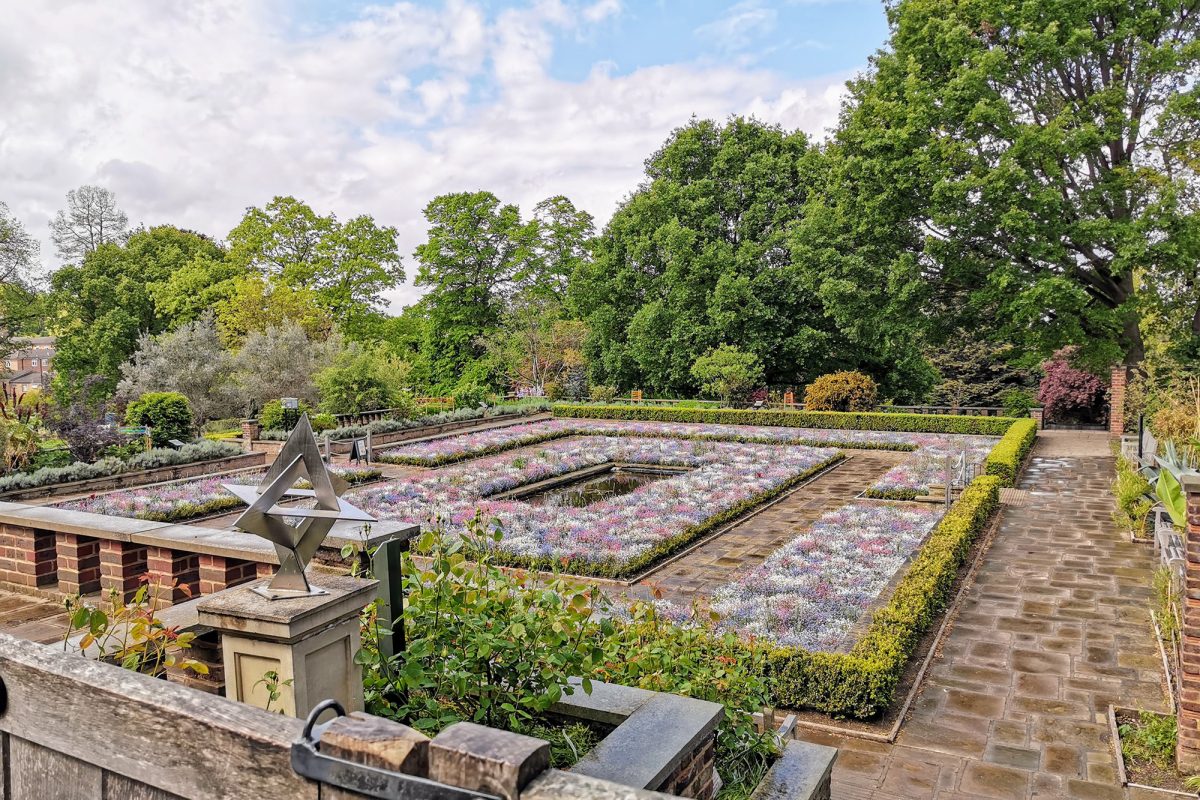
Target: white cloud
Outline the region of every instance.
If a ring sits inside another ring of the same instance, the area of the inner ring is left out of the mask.
[[[742,0],[731,7],[721,18],[697,27],[694,33],[703,39],[709,40],[725,51],[732,52],[743,50],[759,38],[771,32],[776,23],[777,13],[773,8],[764,6],[761,0]]]
[[[619,3],[607,0],[581,5],[545,0],[488,18],[478,5],[460,0],[433,9],[405,3],[370,8],[357,20],[297,39],[280,22],[289,6],[272,0],[171,4],[141,1],[41,4],[0,0],[0,175],[0,198],[38,237],[48,240],[48,222],[69,189],[91,181],[110,187],[134,223],[171,223],[221,236],[236,224],[246,206],[263,204],[276,194],[295,194],[322,212],[367,213],[399,229],[410,277],[417,269],[408,254],[424,239],[423,205],[440,192],[486,188],[526,209],[544,197],[562,192],[603,222],[641,179],[643,161],[672,130],[693,116],[722,118],[741,112],[818,135],[836,120],[844,74],[804,84],[750,68],[683,63],[645,68],[620,76],[601,61],[579,82],[559,82],[546,72],[560,33],[576,33],[621,11]],[[396,300],[410,303],[419,293],[410,286],[396,292]]]

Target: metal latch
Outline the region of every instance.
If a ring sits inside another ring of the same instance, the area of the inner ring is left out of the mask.
[[[381,800],[502,800],[497,796],[447,785],[429,779],[356,763],[320,752],[320,737],[333,720],[318,724],[317,720],[326,710],[333,710],[336,717],[347,715],[344,709],[336,700],[329,699],[317,704],[308,715],[300,740],[291,746],[291,766],[296,773],[312,780]]]

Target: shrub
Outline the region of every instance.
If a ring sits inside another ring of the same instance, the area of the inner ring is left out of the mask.
[[[320,409],[335,414],[345,414],[389,408],[394,394],[388,383],[373,352],[353,346],[345,352],[337,363],[318,374],[316,381],[321,396]]]
[[[563,385],[555,381],[545,381],[543,384],[543,390],[545,398],[552,402],[562,399],[565,395],[565,391]]]
[[[1132,535],[1140,537],[1145,536],[1148,519],[1155,502],[1152,496],[1153,489],[1150,483],[1141,473],[1137,464],[1122,456],[1117,458],[1116,469],[1116,477],[1112,486],[1112,492],[1116,500],[1117,508],[1113,515],[1115,521],[1130,531]]]
[[[315,414],[310,417],[310,423],[315,433],[320,433],[332,430],[337,427],[337,422],[335,416],[331,414],[322,412]]]
[[[455,409],[476,408],[485,403],[488,399],[491,393],[485,386],[469,384],[457,387],[452,394]]]
[[[1044,376],[1039,385],[1037,400],[1043,405],[1046,420],[1059,422],[1077,420],[1086,421],[1093,417],[1104,397],[1106,386],[1098,377],[1089,372],[1073,367],[1070,361],[1078,348],[1069,347],[1061,349],[1042,365]]]
[[[724,344],[698,357],[691,367],[691,376],[699,382],[702,393],[719,399],[728,404],[745,402],[752,392],[763,383],[763,369],[757,357],[734,346]]]
[[[1007,416],[1018,418],[1028,417],[1031,409],[1035,407],[1036,399],[1031,392],[1023,389],[1011,389],[1002,394],[1001,401]]]
[[[609,385],[593,385],[590,390],[590,399],[595,402],[608,403],[615,399],[618,393],[617,387]]]
[[[976,416],[873,412],[857,412],[853,413],[711,408],[680,408],[622,405],[584,405],[558,404],[553,407],[554,415],[560,417],[765,426],[890,431],[952,433],[1001,436],[1016,422],[1012,418]]]
[[[297,408],[293,409],[285,409],[280,399],[274,399],[265,404],[258,415],[258,420],[263,429],[289,431],[293,429],[303,414],[312,412],[312,408],[302,401],[298,401]]]
[[[186,440],[192,439],[192,414],[189,402],[185,396],[177,392],[147,392],[127,407],[125,415],[126,424],[149,427],[154,446],[166,446],[171,439]]]
[[[120,443],[121,439],[115,427],[106,421],[112,410],[106,401],[92,399],[99,391],[105,380],[104,376],[90,375],[82,381],[80,390],[66,406],[60,406],[50,419],[50,428],[65,441],[72,457],[79,462],[90,463],[96,461],[107,448]]]
[[[955,502],[906,569],[887,605],[875,612],[865,633],[848,653],[811,652],[798,648],[777,648],[770,656],[769,680],[775,704],[791,708],[812,708],[840,717],[871,718],[890,706],[895,690],[918,641],[950,599],[950,591],[975,538],[984,528],[998,505],[1000,482],[998,476],[986,475],[975,479]]]
[[[861,372],[844,371],[820,376],[806,387],[804,395],[805,409],[811,411],[838,411],[845,412],[874,410],[878,403],[877,385],[873,379]]]
[[[1151,431],[1157,439],[1164,441],[1173,441],[1182,446],[1192,440],[1200,441],[1200,409],[1188,403],[1173,400],[1152,414],[1149,424]]]
[[[1014,486],[1021,465],[1036,440],[1037,432],[1037,422],[1031,419],[1022,419],[1013,422],[1001,439],[989,454],[985,462],[987,474],[998,476],[1005,486]]]

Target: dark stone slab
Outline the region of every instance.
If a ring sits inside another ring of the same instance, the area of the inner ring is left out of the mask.
[[[832,770],[839,751],[835,748],[794,740],[787,743],[780,757],[772,766],[762,781],[751,796],[751,800],[827,800],[830,796]]]

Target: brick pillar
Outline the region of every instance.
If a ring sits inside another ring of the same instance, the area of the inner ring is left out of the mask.
[[[254,579],[259,575],[257,562],[210,555],[199,555],[199,588],[200,594],[208,595]]]
[[[200,589],[199,558],[198,554],[151,546],[147,548],[146,563],[151,582],[160,584],[164,588],[174,585],[175,587],[169,599],[173,603],[198,595]]]
[[[257,420],[243,420],[241,425],[242,435],[245,440],[250,441],[257,440],[262,430],[261,426]]]
[[[101,587],[106,591],[116,589],[126,601],[133,596],[141,584],[141,577],[147,573],[147,546],[132,543],[106,539],[100,541],[100,577]]]
[[[58,565],[57,574],[60,590],[69,594],[88,594],[100,591],[101,585],[100,540],[70,533],[56,532],[56,549]]]
[[[57,581],[57,558],[55,536],[54,532],[17,525],[0,525],[0,580],[16,586],[34,588],[54,585]]]
[[[1127,375],[1127,368],[1123,365],[1118,367],[1114,367],[1111,372],[1110,389],[1109,430],[1110,436],[1120,438],[1124,432],[1124,418]]]
[[[1036,423],[1036,427],[1040,430],[1044,428],[1044,409],[1040,407],[1030,408],[1030,416]]]
[[[1191,775],[1200,771],[1200,476],[1184,476],[1182,483],[1187,499],[1187,524],[1185,534],[1185,590],[1183,602],[1180,690],[1177,747],[1177,762],[1180,770]]]

